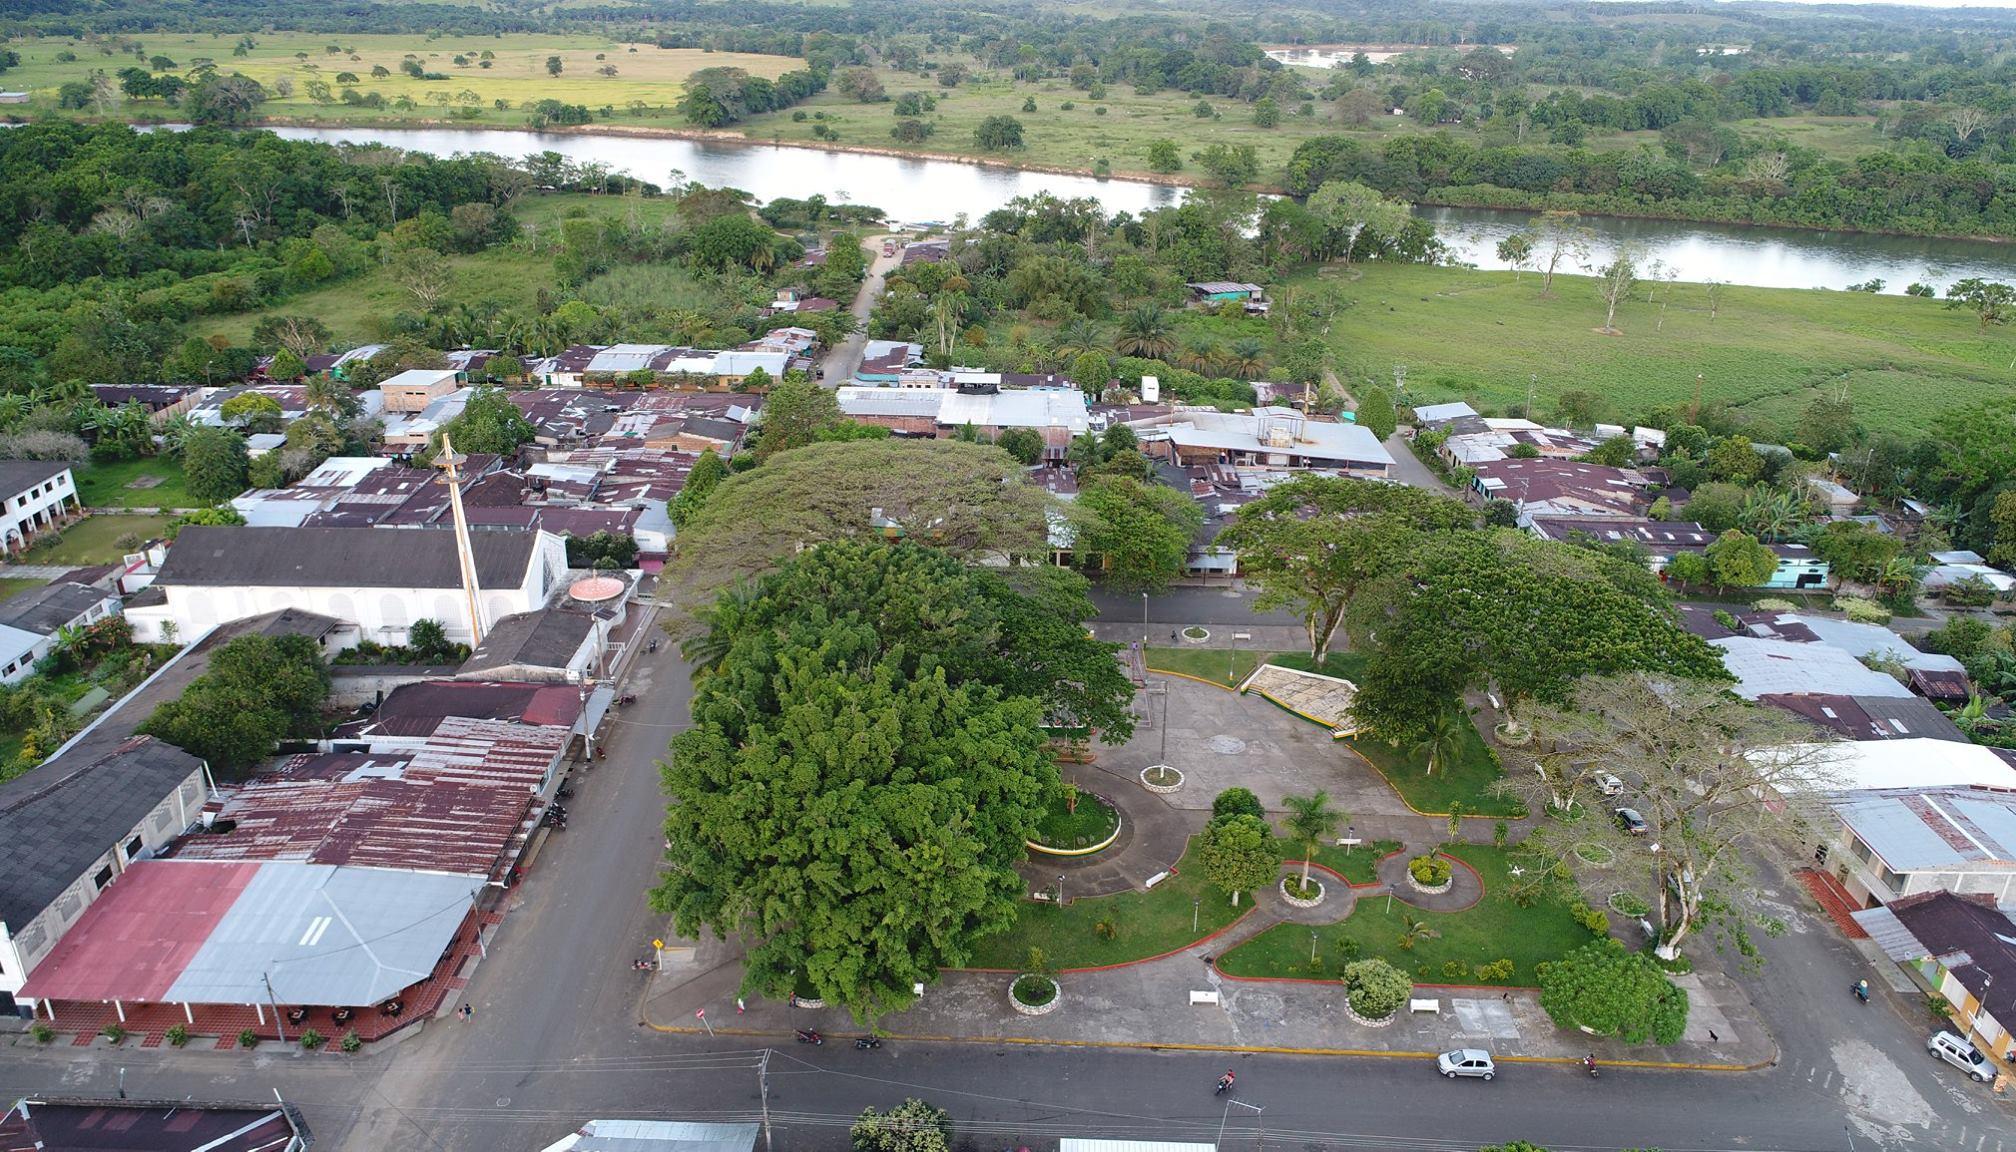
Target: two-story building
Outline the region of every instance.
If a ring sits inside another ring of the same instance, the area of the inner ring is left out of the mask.
[[[70,465],[63,461],[0,460],[0,556],[23,551],[42,533],[59,527],[82,510]]]
[[[1998,905],[2016,907],[2016,794],[1978,787],[1890,788],[1844,795],[1832,804],[1842,823],[1838,850],[1830,850],[1830,866],[1851,897],[1867,906],[1936,891],[1991,898]]]
[[[59,636],[66,628],[85,628],[120,612],[120,599],[107,590],[64,580],[27,592],[0,603],[0,683],[15,683],[33,674],[35,665],[53,650]]]

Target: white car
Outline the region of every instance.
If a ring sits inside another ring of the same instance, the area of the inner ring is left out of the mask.
[[[1977,1082],[1986,1083],[1995,1077],[1995,1069],[1977,1049],[1966,1039],[1949,1031],[1941,1031],[1928,1038],[1927,1048],[1933,1057],[1961,1069]]]
[[[1442,1053],[1436,1059],[1438,1069],[1445,1077],[1454,1078],[1461,1076],[1478,1078],[1488,1081],[1495,1076],[1495,1065],[1490,1054],[1484,1050],[1465,1049]]]
[[[1620,777],[1612,773],[1602,772],[1595,775],[1595,782],[1602,795],[1609,797],[1621,795],[1624,790],[1624,784]]]

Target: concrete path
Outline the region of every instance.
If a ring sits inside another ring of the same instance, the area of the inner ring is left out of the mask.
[[[830,350],[822,363],[822,381],[825,387],[836,388],[849,382],[861,361],[867,337],[866,330],[869,317],[885,288],[887,274],[900,265],[901,237],[894,256],[880,256],[882,241],[889,237],[879,235],[864,238],[861,244],[871,252],[869,269],[850,307],[850,312],[856,320],[856,331]]]
[[[1034,854],[1017,867],[1033,891],[1052,891],[1061,875],[1066,900],[1142,890],[1149,878],[1174,866],[1186,849],[1190,836],[1201,828],[1201,820],[1171,808],[1160,797],[1145,790],[1137,776],[1095,765],[1061,765],[1064,778],[1082,789],[1106,798],[1122,813],[1122,833],[1113,846],[1094,856],[1079,858]]]
[[[74,570],[76,566],[46,565],[26,565],[6,564],[0,566],[0,579],[32,579],[46,582],[54,580]]]
[[[1447,496],[1458,496],[1457,492],[1443,481],[1414,455],[1409,440],[1397,431],[1383,443],[1394,459],[1393,477],[1410,486],[1426,489]]]

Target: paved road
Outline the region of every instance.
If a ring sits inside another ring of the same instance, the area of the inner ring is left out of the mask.
[[[827,387],[838,387],[848,382],[860,364],[865,346],[868,318],[884,290],[887,275],[899,265],[901,249],[900,242],[895,256],[880,256],[882,241],[888,237],[878,235],[864,238],[862,244],[872,253],[870,267],[849,309],[856,321],[856,331],[840,344],[829,351],[822,364],[822,379]]]
[[[1384,446],[1395,461],[1393,476],[1405,484],[1452,496],[1457,495],[1455,491],[1415,457],[1407,439],[1396,432],[1384,442]]]
[[[1205,587],[1181,586],[1146,598],[1148,620],[1154,631],[1164,633],[1172,626],[1196,624],[1251,624],[1299,626],[1301,621],[1291,613],[1279,610],[1264,612],[1254,611],[1252,604],[1257,594],[1221,582]],[[1140,623],[1143,615],[1143,598],[1140,594],[1118,593],[1095,587],[1091,594],[1101,623]]]

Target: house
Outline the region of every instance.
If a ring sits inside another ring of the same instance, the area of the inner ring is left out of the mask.
[[[1712,638],[1710,643],[1721,649],[1725,667],[1738,681],[1731,690],[1741,697],[1754,700],[1767,695],[1841,695],[1883,698],[1909,697],[1911,691],[1892,676],[1868,668],[1849,653],[1831,645],[1743,635]]]
[[[206,1102],[184,1098],[161,1100],[126,1098],[123,1093],[117,1098],[87,1098],[41,1095],[20,1098],[0,1119],[0,1151],[118,1149],[122,1152],[309,1152],[314,1137],[296,1106],[283,1102]]]
[[[19,1013],[24,984],[100,896],[135,865],[158,852],[195,821],[212,788],[204,762],[152,737],[135,736],[88,760],[75,748],[0,786],[0,1012]]]
[[[1861,503],[1861,498],[1855,493],[1839,483],[1818,477],[1807,477],[1806,485],[1813,495],[1826,504],[1830,515],[1836,518],[1848,517]]]
[[[1013,426],[1044,432],[1047,445],[1060,460],[1070,439],[1090,429],[1084,394],[1072,388],[1001,389],[997,384],[971,384],[956,388],[896,388],[844,386],[834,390],[841,411],[850,418],[887,427],[899,435],[948,438],[969,427],[989,438]]]
[[[1227,304],[1236,302],[1242,304],[1247,313],[1263,315],[1269,311],[1269,306],[1264,300],[1264,288],[1259,285],[1241,282],[1211,281],[1190,283],[1186,285],[1192,293],[1193,302],[1204,304]]]
[[[14,554],[26,549],[42,532],[60,527],[82,511],[70,464],[62,461],[0,460],[0,555]]]
[[[163,595],[162,603],[128,608],[137,638],[152,641],[169,622],[180,636],[197,636],[218,624],[285,607],[302,609],[346,622],[358,637],[389,644],[403,643],[412,624],[421,618],[439,620],[450,639],[468,642],[472,637],[471,605],[464,592],[455,532],[441,531],[399,532],[373,528],[274,528],[190,526],[182,531],[152,583]],[[542,607],[568,568],[561,538],[543,531],[472,533],[471,545],[484,623]]]
[[[1816,761],[1825,766],[1804,785],[1829,796],[1894,789],[1977,788],[2016,793],[2016,763],[2002,757],[1997,750],[1978,745],[1926,738],[1791,745],[1752,751],[1749,755],[1760,760],[1782,755],[1795,760]]]
[[[108,590],[66,581],[49,584],[0,602],[0,684],[19,682],[33,674],[35,665],[55,648],[59,635],[66,629],[88,627],[121,611],[119,596]]]
[[[627,1120],[590,1120],[576,1131],[545,1147],[542,1152],[752,1152],[761,1127],[756,1123],[698,1123],[693,1121]]]
[[[921,344],[902,341],[882,340],[870,340],[865,343],[861,362],[855,373],[854,381],[864,384],[882,384],[895,383],[907,369],[922,363],[923,351]]]
[[[2016,577],[1986,564],[1985,559],[1973,551],[1956,550],[1929,554],[1932,565],[1924,575],[1923,586],[1927,592],[1936,592],[1973,577],[1983,580],[1999,595],[2005,597],[2016,591]]]
[[[1187,466],[1221,464],[1244,468],[1319,469],[1369,477],[1386,477],[1394,466],[1392,457],[1370,431],[1355,424],[1312,419],[1291,408],[1268,407],[1245,413],[1226,413],[1204,410],[1183,410],[1130,422],[1147,451]]]
[[[1866,908],[1933,891],[1988,897],[1999,906],[2016,907],[2016,794],[1974,787],[1910,787],[1856,792],[1836,799],[1832,806],[1841,823],[1836,852],[1829,851],[1828,865],[1851,897]]]
[[[1892,960],[1897,962],[1952,1008],[1955,1028],[1987,1053],[2000,1054],[2011,1046],[2011,1027],[2016,1025],[2016,931],[2016,924],[1985,900],[1941,891],[1905,898],[1883,907],[1854,913],[1854,920]]]
[[[1519,522],[1526,526],[1534,516],[1603,517],[1639,518],[1649,508],[1648,479],[1635,470],[1565,460],[1508,458],[1471,464],[1474,477],[1467,495],[1480,504],[1493,499],[1511,500],[1519,510]]]
[[[899,266],[908,266],[920,263],[935,263],[948,259],[950,242],[946,240],[924,240],[905,244],[902,249]]]
[[[90,388],[99,401],[108,407],[121,407],[128,404],[138,404],[147,409],[158,423],[172,416],[186,411],[197,402],[204,390],[193,386],[93,384]]]
[[[1794,613],[1765,613],[1745,613],[1739,619],[1746,635],[1813,644],[1822,644],[1845,652],[1858,659],[1897,664],[1912,672],[1959,673],[1964,677],[1964,668],[1957,658],[1945,654],[1921,652],[1897,633],[1883,626]]]
[[[381,452],[389,456],[404,457],[428,449],[436,432],[462,414],[475,394],[474,387],[458,387],[429,400],[417,410],[389,412],[384,420]],[[419,390],[408,388],[402,402],[410,405],[420,395]]]
[[[1413,407],[1414,422],[1419,429],[1431,430],[1466,417],[1476,418],[1480,415],[1467,403],[1459,401],[1430,405],[1420,405]]]
[[[420,414],[432,403],[457,391],[461,385],[462,373],[451,369],[411,369],[401,372],[382,382],[378,387],[384,398],[384,411],[389,414]]]
[[[457,676],[518,681],[586,683],[601,666],[609,632],[609,624],[592,613],[555,607],[499,618],[457,672]]]
[[[1757,702],[1787,711],[1848,740],[1928,739],[1968,743],[1967,737],[1940,708],[1920,696],[1873,697],[1820,693],[1776,693],[1759,696]]]

